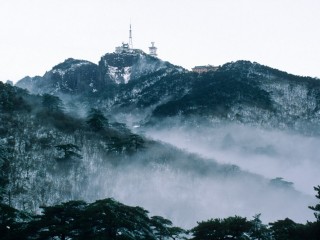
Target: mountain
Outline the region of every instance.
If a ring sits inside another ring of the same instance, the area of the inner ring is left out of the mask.
[[[18,82],[16,85],[20,87],[28,89],[30,92],[38,94],[39,93],[48,93],[57,94],[61,93],[66,94],[73,94],[84,91],[94,91],[94,84],[97,84],[98,72],[98,66],[95,64],[88,61],[69,58],[62,63],[55,66],[49,71],[45,73],[43,77],[37,76],[32,78],[30,77],[26,77]]]
[[[120,53],[108,53],[101,57],[98,65],[84,60],[79,60],[71,58],[67,59],[63,62],[55,66],[49,71],[45,73],[42,77],[38,76],[34,77],[26,77],[17,82],[16,86],[27,89],[32,93],[38,94],[47,93],[59,95],[63,94],[78,95],[87,94],[91,95],[97,92],[101,92],[106,88],[113,88],[118,84],[125,84],[131,81],[161,70],[164,69],[176,68],[181,70],[183,69],[146,54],[140,50],[131,50]]]
[[[267,221],[283,217],[291,217],[299,221],[309,219],[310,215],[305,208],[305,203],[310,200],[310,191],[319,177],[316,169],[320,167],[317,157],[320,153],[319,124],[320,83],[318,79],[296,76],[256,63],[241,61],[227,63],[211,71],[201,74],[189,71],[134,49],[129,49],[121,52],[104,54],[98,64],[82,60],[68,59],[52,68],[42,76],[24,78],[13,87],[7,84],[1,85],[1,153],[3,174],[10,165],[10,173],[3,182],[4,200],[19,209],[37,210],[40,205],[53,204],[74,199],[94,201],[100,198],[113,197],[127,204],[140,205],[148,209],[154,214],[163,215],[184,226],[190,226],[199,220],[212,217],[238,214],[249,216],[261,212]],[[28,89],[28,93],[17,87]]]
[[[163,69],[174,68],[175,66],[167,62],[165,62],[157,58],[144,53],[143,51],[136,49],[127,52],[117,53],[108,53],[102,57],[99,62],[99,66],[101,77],[104,81],[109,83],[124,84],[128,83],[131,80],[137,79]]]
[[[187,73],[185,76],[181,75],[168,80],[164,79],[160,88],[166,91],[171,91],[175,88],[174,84],[186,90],[184,94],[166,93],[170,96],[166,102],[158,105],[152,112],[152,116],[157,119],[175,116],[179,115],[187,118],[200,116],[206,120],[219,119],[226,121],[244,123],[248,123],[261,126],[306,131],[320,133],[318,130],[320,125],[320,80],[307,77],[302,77],[296,76],[268,67],[246,61],[238,61],[233,63],[228,63],[220,67],[217,71],[199,75],[192,73]]]
[[[295,197],[293,214],[298,215],[305,206],[301,203],[309,199],[284,181],[278,179],[279,184],[275,184],[267,178],[241,169],[235,165],[219,163],[215,160],[188,153],[171,145],[149,139],[130,130],[125,125],[114,121],[111,116],[107,118],[100,110],[92,109],[85,117],[77,116],[64,111],[59,97],[47,94],[41,95],[31,95],[19,88],[0,83],[0,110],[0,177],[1,202],[16,208],[31,212],[38,212],[40,207],[59,203],[70,200],[80,199],[91,201],[107,197],[114,197],[129,204],[147,206],[155,214],[162,213],[182,225],[191,226],[198,220],[204,217],[203,212],[203,206],[212,201],[212,197],[217,198],[224,198],[226,194],[242,203],[255,201],[256,197],[254,193],[264,189],[264,193],[260,193],[259,200],[272,208],[275,212],[287,205],[290,198]],[[282,200],[275,204],[271,201],[275,194]],[[238,190],[226,193],[225,189],[234,188],[235,184]],[[211,191],[203,192],[207,187],[216,189],[215,193]],[[246,191],[250,192],[254,198],[248,198]],[[206,204],[202,205],[197,203],[201,198]],[[236,208],[230,207],[230,213]],[[238,208],[242,213],[246,209]],[[155,202],[161,202],[159,207]],[[199,209],[194,214],[194,208]],[[185,207],[191,210],[186,211]]]
[[[187,120],[201,118],[201,121],[224,121],[249,124],[259,126],[272,127],[319,134],[320,96],[320,80],[312,78],[296,76],[265,66],[247,61],[240,61],[228,63],[221,66],[215,71],[200,74],[191,72],[138,51],[118,54],[114,53],[107,54],[101,58],[97,71],[99,76],[96,80],[82,81],[81,91],[72,85],[76,76],[86,76],[80,72],[72,72],[72,77],[65,77],[66,83],[56,81],[54,86],[46,77],[48,75],[53,76],[52,72],[62,71],[60,67],[68,64],[68,60],[56,66],[42,78],[29,78],[19,81],[16,86],[25,87],[30,83],[34,86],[42,84],[30,91],[36,93],[42,92],[53,93],[59,96],[63,93],[73,97],[80,97],[77,101],[88,108],[95,106],[112,115],[117,115],[122,122],[131,117],[131,125],[151,124],[168,118],[177,117]],[[63,89],[59,86],[68,86]],[[72,105],[76,102],[72,100]]]

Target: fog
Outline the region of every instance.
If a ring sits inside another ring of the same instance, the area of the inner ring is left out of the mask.
[[[196,221],[206,220],[212,218],[225,217],[237,215],[248,217],[249,219],[256,214],[262,213],[261,219],[266,223],[288,217],[299,222],[304,222],[308,219],[312,221],[313,217],[312,211],[307,208],[308,205],[315,203],[312,197],[300,194],[294,190],[273,186],[265,179],[252,175],[243,173],[232,175],[222,175],[208,174],[201,176],[188,171],[182,171],[167,164],[156,164],[152,163],[145,166],[132,164],[116,168],[110,167],[108,171],[103,174],[96,174],[96,182],[100,198],[111,197],[126,204],[135,206],[137,205],[149,210],[151,215],[160,215],[172,220],[174,224],[186,228],[190,228],[196,225]]]
[[[261,129],[237,124],[202,126],[190,124],[173,124],[167,122],[152,128],[138,128],[145,136],[171,144],[160,144],[150,147],[130,158],[129,163],[116,166],[109,166],[95,174],[91,183],[96,185],[97,192],[92,194],[95,198],[112,197],[126,204],[133,205],[138,205],[150,211],[151,215],[160,215],[170,219],[177,225],[188,228],[195,226],[197,221],[214,218],[238,215],[250,218],[256,214],[261,213],[261,219],[266,223],[289,217],[295,221],[303,223],[314,218],[313,212],[307,207],[316,203],[313,187],[320,183],[319,168],[320,138],[281,131]],[[280,185],[274,184],[269,180],[280,177],[285,181],[280,181]],[[177,146],[180,150],[171,147]],[[186,153],[197,153],[190,155]],[[239,167],[227,164],[233,164]]]
[[[196,153],[204,157],[214,159],[221,163],[227,163],[234,164],[249,172],[256,173],[270,179],[278,177],[282,177],[287,181],[293,182],[296,189],[304,193],[314,195],[313,186],[320,184],[320,176],[319,172],[320,166],[320,137],[309,136],[272,129],[264,129],[237,124],[229,124],[225,125],[219,124],[209,126],[186,124],[171,124],[166,123],[156,128],[149,128],[145,130],[146,136],[169,143],[188,152]]]
[[[90,177],[89,190],[87,200],[94,200],[98,198],[112,197],[117,200],[126,204],[143,207],[149,211],[151,215],[160,215],[172,220],[174,224],[186,228],[194,227],[197,221],[238,215],[250,218],[256,214],[261,213],[261,219],[266,223],[289,217],[295,221],[304,223],[308,220],[313,220],[313,212],[307,208],[316,202],[312,187],[318,183],[315,171],[311,169],[314,158],[312,153],[307,154],[307,150],[312,150],[312,145],[316,148],[317,139],[277,132],[271,132],[243,126],[232,125],[213,128],[204,128],[190,129],[188,125],[181,127],[144,129],[147,136],[164,141],[184,149],[180,150],[167,144],[156,143],[152,144],[145,149],[115,165],[109,164],[98,167]],[[294,181],[294,188],[289,184],[279,185],[270,183],[270,178],[283,177],[285,181]],[[295,148],[294,144],[306,138],[311,144],[300,144],[301,148]],[[310,175],[298,172],[299,167],[303,167],[302,171],[311,170]],[[309,161],[309,165],[303,163],[303,156]],[[237,164],[240,168],[224,163],[230,163]],[[194,152],[203,155],[189,154],[185,152]],[[290,156],[293,160],[293,164],[286,158]],[[304,189],[308,184],[311,189]],[[304,179],[299,179],[305,176],[309,176]],[[286,141],[289,141],[287,149]],[[297,171],[300,175],[295,176]]]

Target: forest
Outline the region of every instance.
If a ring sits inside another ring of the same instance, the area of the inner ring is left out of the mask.
[[[94,188],[90,183],[90,177],[116,166],[125,166],[124,162],[127,161],[130,168],[136,154],[153,147],[159,149],[160,156],[162,145],[133,132],[125,124],[117,122],[110,116],[105,116],[99,108],[88,107],[87,112],[81,116],[76,114],[69,104],[67,111],[60,97],[48,94],[33,95],[19,88],[0,83],[0,209],[0,239],[62,239],[151,239],[192,239],[196,240],[235,239],[268,239],[273,240],[288,239],[320,239],[320,203],[305,207],[314,212],[315,220],[299,223],[289,218],[264,223],[259,212],[250,219],[239,215],[222,218],[213,217],[197,222],[197,226],[187,229],[176,226],[173,221],[159,215],[151,216],[148,211],[141,207],[123,204],[114,198],[101,198],[89,195]],[[240,98],[243,103],[254,102],[258,107],[273,111],[268,93],[243,80],[229,86],[228,81],[216,81],[212,83],[204,77],[201,81],[209,83],[194,88],[189,95],[160,106],[153,111],[153,116],[168,116],[175,115],[178,109],[195,105],[194,109],[199,109],[197,105],[206,106],[207,98],[207,87],[211,86],[215,102],[209,102],[210,110],[225,112],[226,109],[214,108],[234,100],[233,90],[237,93],[245,90],[251,94],[245,95],[248,99]],[[175,159],[178,155],[178,151],[167,148],[162,154],[166,157],[159,160],[179,167],[185,171],[204,175],[211,174],[231,178],[242,174],[238,167],[213,163],[206,165],[193,155],[179,155],[184,160],[183,165]],[[158,97],[144,97],[138,104],[142,107]],[[154,166],[156,162],[147,155],[148,161],[142,161],[138,164]],[[315,186],[316,198],[320,202],[320,186]],[[168,82],[173,82],[169,75]],[[199,162],[192,163],[194,159]],[[70,201],[67,199],[80,199]],[[172,151],[171,157],[168,150]],[[250,174],[250,180],[254,179]],[[220,78],[225,80],[226,76]],[[194,170],[196,165],[198,170]]]
[[[314,210],[315,221],[303,224],[295,222],[288,218],[265,224],[260,219],[260,214],[255,215],[251,220],[240,216],[234,216],[221,219],[215,218],[199,222],[191,229],[184,229],[174,226],[171,221],[160,216],[149,216],[148,211],[140,207],[134,207],[125,205],[113,199],[109,198],[108,199],[98,200],[89,204],[83,201],[71,201],[52,206],[41,206],[42,214],[32,215],[22,211],[19,211],[5,204],[0,205],[1,214],[0,215],[0,239],[7,240],[42,239],[56,239],[62,240],[71,239],[118,240],[148,239],[152,240],[179,239],[202,240],[221,240],[225,239],[250,240],[316,240],[320,239],[320,202],[313,206],[309,206],[310,210]],[[320,201],[320,185],[314,188],[316,192],[316,198]]]

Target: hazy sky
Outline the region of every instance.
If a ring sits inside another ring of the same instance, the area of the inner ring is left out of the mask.
[[[128,27],[131,19],[133,31],[133,41],[134,47],[147,51],[151,41],[155,41],[160,58],[189,69],[195,65],[211,64],[218,65],[242,59],[254,61],[296,74],[320,77],[320,0],[315,0],[0,0],[0,80],[4,82],[8,79],[16,81],[27,75],[31,76],[43,74],[57,64],[70,57],[88,60],[97,63],[102,55],[108,52],[113,52],[116,46],[128,41]]]

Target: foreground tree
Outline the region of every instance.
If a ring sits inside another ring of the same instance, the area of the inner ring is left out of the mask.
[[[306,225],[307,230],[306,230],[308,233],[308,239],[313,240],[320,240],[320,203],[319,203],[314,206],[309,206],[310,209],[314,211],[314,215],[316,219],[316,222],[308,222]],[[317,192],[315,196],[316,196],[316,198],[320,200],[320,185],[317,186],[313,189]]]
[[[5,204],[0,204],[0,239],[11,240],[20,240],[25,239],[24,233],[25,233],[28,224],[31,219],[29,215],[19,211]]]
[[[194,228],[191,231],[194,237],[191,239],[196,240],[212,240],[235,239],[249,239],[249,233],[252,225],[247,219],[239,216],[230,217],[223,219],[213,219],[206,221],[201,222]]]
[[[78,237],[79,233],[80,220],[83,212],[87,204],[82,201],[69,201],[71,202],[63,203],[58,205],[46,207],[42,207],[44,213],[33,223],[31,227],[37,229],[33,236],[39,239],[58,239],[63,240],[70,239],[74,239]]]
[[[181,238],[181,235],[185,234],[186,232],[182,229],[178,227],[173,227],[171,221],[160,216],[154,216],[152,217],[151,218],[151,226],[153,230],[154,236],[155,234],[156,239],[162,240],[171,238],[172,239],[174,240],[178,238]]]
[[[317,222],[320,222],[320,203],[319,203],[314,206],[309,206],[309,208],[314,211],[315,211],[314,214],[315,217]],[[318,187],[314,187],[314,189],[317,193],[316,194],[316,198],[320,200],[320,185],[316,186]]]
[[[283,219],[285,220],[279,220],[270,224],[270,229],[272,232],[272,236],[274,240],[297,240],[306,239],[305,236],[305,232],[304,225],[296,223],[292,220],[288,218]]]
[[[268,225],[263,224],[261,220],[260,219],[261,214],[256,214],[258,215],[253,216],[253,220],[251,220],[251,224],[252,224],[250,231],[250,238],[253,240],[271,240],[271,233],[267,226]]]

